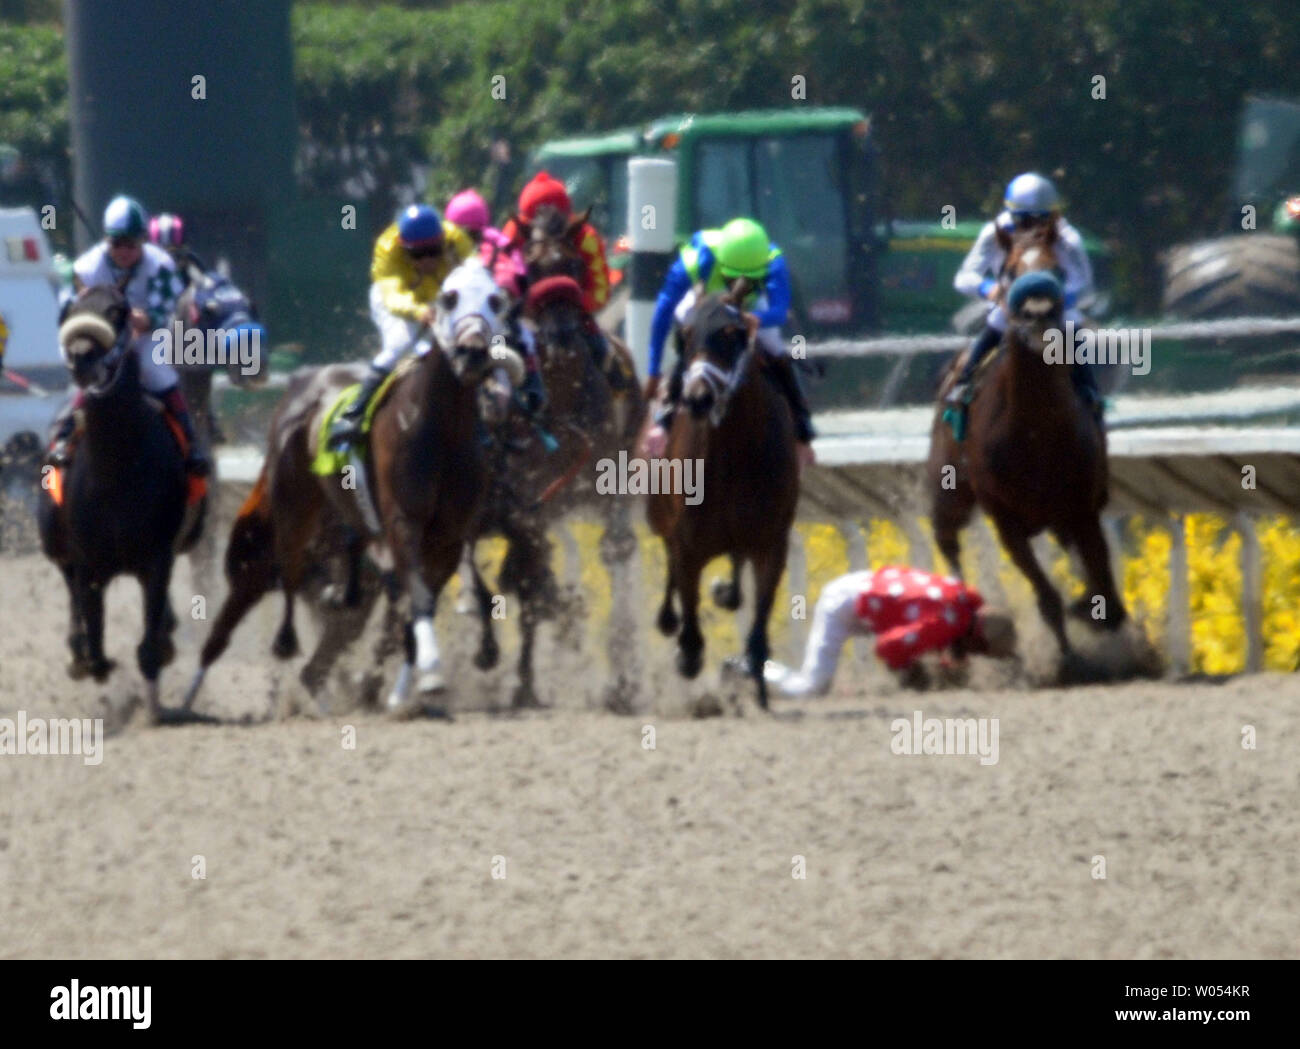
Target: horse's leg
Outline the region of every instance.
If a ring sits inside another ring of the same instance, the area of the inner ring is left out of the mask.
[[[115,668],[115,661],[106,659],[103,648],[104,622],[104,584],[90,582],[80,572],[77,577],[79,604],[85,625],[86,653],[89,673],[98,682],[104,682]]]
[[[770,654],[768,635],[768,625],[778,586],[785,567],[789,542],[783,539],[779,547],[753,559],[756,587],[754,620],[747,640],[746,651],[750,672],[755,680],[759,705],[764,709],[768,708],[767,690],[764,669]]]
[[[674,561],[671,545],[665,540],[667,568],[666,573],[666,581],[663,601],[657,616],[657,627],[664,636],[673,636],[678,630],[680,623],[673,606],[674,584]]]
[[[310,694],[315,696],[339,658],[348,647],[364,630],[382,589],[377,572],[372,566],[368,572],[363,564],[358,571],[363,578],[358,580],[358,599],[355,606],[322,609],[323,629],[319,640],[310,658],[300,671],[300,681]]]
[[[492,616],[495,602],[494,597],[484,581],[473,558],[471,545],[469,555],[463,563],[468,565],[472,589],[480,618],[482,630],[479,649],[474,658],[475,665],[481,670],[490,670],[498,664],[500,653],[492,625]]]
[[[137,649],[137,660],[139,668],[146,681],[148,715],[151,723],[158,723],[161,715],[158,680],[159,671],[166,662],[167,650],[170,646],[166,625],[168,606],[168,589],[172,567],[172,556],[169,549],[166,554],[155,559],[140,579],[144,594],[144,635]]]
[[[682,607],[682,625],[678,640],[677,668],[682,677],[695,678],[701,669],[704,641],[698,620],[699,592],[700,577],[704,566],[695,554],[686,555],[679,550],[674,574]]]
[[[970,521],[976,501],[973,491],[968,484],[955,482],[952,488],[945,487],[942,479],[932,492],[931,523],[936,543],[949,567],[950,574],[958,578],[962,576],[960,560],[960,532]]]
[[[86,627],[81,608],[79,587],[75,570],[66,564],[60,566],[68,592],[69,604],[69,625],[68,644],[73,658],[67,669],[69,676],[75,680],[83,679],[90,671],[90,665]]]
[[[543,707],[534,686],[533,650],[538,625],[554,592],[555,581],[549,565],[549,542],[535,519],[520,526],[514,524],[507,530],[508,550],[501,572],[501,586],[509,585],[520,598],[520,653],[517,665],[518,682],[512,698],[512,706],[517,709]]]
[[[1027,536],[1021,531],[1005,521],[1002,516],[996,515],[995,520],[1001,540],[1013,562],[1030,582],[1036,594],[1038,610],[1056,637],[1065,666],[1074,660],[1074,654],[1065,633],[1062,600],[1037,561]]]
[[[713,580],[711,586],[711,596],[716,606],[724,610],[735,611],[739,609],[742,603],[741,580],[741,573],[743,565],[743,560],[733,554],[730,559],[732,570],[731,578],[729,582],[717,577]]]
[[[1117,630],[1128,617],[1121,597],[1116,588],[1108,549],[1098,515],[1092,514],[1076,525],[1075,538],[1088,588],[1072,609],[1096,629]],[[1100,616],[1094,615],[1096,597],[1101,597]]]
[[[455,572],[464,544],[443,542],[439,546],[426,542],[420,570],[411,574],[410,590],[412,601],[411,616],[416,647],[417,687],[421,693],[428,694],[445,691],[446,685],[434,625],[437,601],[447,582]]]
[[[606,651],[617,693],[626,701],[635,687],[636,672],[635,649],[628,644],[628,639],[635,636],[637,625],[632,606],[635,588],[632,574],[633,557],[637,549],[636,535],[630,521],[630,504],[626,498],[606,499],[607,510],[606,527],[600,543],[600,553],[609,576],[611,603],[606,640]]]

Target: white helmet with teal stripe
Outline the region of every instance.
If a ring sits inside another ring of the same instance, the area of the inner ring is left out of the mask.
[[[1004,206],[1015,218],[1023,215],[1046,216],[1058,213],[1060,209],[1060,198],[1053,183],[1044,176],[1032,172],[1018,175],[1008,185],[1005,193]]]

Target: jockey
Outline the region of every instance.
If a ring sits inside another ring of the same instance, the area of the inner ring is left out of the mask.
[[[434,300],[447,275],[475,251],[473,241],[460,227],[442,220],[432,205],[422,204],[408,206],[396,221],[382,233],[375,244],[371,271],[370,306],[372,319],[381,333],[381,349],[373,359],[355,400],[336,418],[327,442],[331,448],[358,440],[369,401],[401,358],[411,349],[424,328],[434,323]]]
[[[445,218],[466,232],[477,248],[479,255],[498,287],[510,295],[515,305],[508,313],[510,341],[522,351],[526,364],[526,377],[521,389],[525,410],[534,416],[547,402],[533,335],[530,329],[520,323],[526,268],[522,254],[501,231],[491,226],[488,205],[474,189],[466,189],[450,199],[444,212]]]
[[[611,283],[603,240],[590,223],[584,223],[578,233],[577,246],[584,262],[584,269],[581,282],[582,305],[587,314],[583,332],[596,365],[606,376],[612,389],[619,391],[626,388],[626,380],[621,368],[614,366],[609,346],[593,315],[607,304]],[[542,171],[524,186],[518,201],[518,217],[531,223],[542,205],[550,205],[567,218],[572,218],[572,203],[563,182]],[[512,217],[503,229],[504,234],[515,247],[522,247],[521,234],[517,221]]]
[[[200,274],[206,273],[206,267],[184,241],[184,222],[178,214],[162,213],[151,218],[149,222],[149,242],[169,253],[172,258],[178,273],[187,286],[193,281],[196,272]]]
[[[791,300],[790,273],[780,248],[771,243],[762,225],[749,218],[735,218],[720,229],[696,231],[672,265],[656,301],[651,330],[646,399],[651,401],[658,392],[664,346],[674,320],[683,320],[694,301],[693,286],[702,283],[704,295],[723,290],[732,278],[747,277],[756,285],[747,302],[758,318],[758,344],[767,352],[774,376],[793,411],[802,462],[813,462],[811,412],[796,375],[794,363],[779,331],[787,319]],[[647,435],[647,447],[652,457],[662,453],[680,395],[686,361],[679,356],[672,374],[664,406]]]
[[[951,404],[965,404],[969,391],[969,385],[982,358],[999,343],[1006,329],[1007,317],[1000,299],[1000,275],[1006,256],[996,237],[998,227],[1007,233],[1055,222],[1057,230],[1057,249],[1063,277],[1067,321],[1073,321],[1076,333],[1084,322],[1076,303],[1093,292],[1093,275],[1081,235],[1062,215],[1058,193],[1050,180],[1036,173],[1025,173],[1014,178],[1007,186],[1003,212],[993,221],[985,224],[955,277],[954,286],[958,292],[988,300],[989,304],[985,328],[975,341],[955,385],[946,399]],[[1076,388],[1094,413],[1100,415],[1101,401],[1092,366],[1075,362],[1072,373]]]
[[[983,608],[982,595],[950,576],[941,576],[903,566],[887,566],[875,571],[852,572],[825,585],[817,603],[801,670],[794,671],[773,663],[764,672],[769,681],[788,697],[820,696],[829,692],[842,646],[849,637],[876,634],[875,654],[893,671],[907,670],[926,652],[949,648],[959,658],[970,652],[999,658],[1012,656],[1015,649],[1015,629],[1009,616]]]
[[[125,350],[138,354],[141,384],[145,391],[156,397],[179,424],[189,446],[185,466],[192,475],[204,476],[210,466],[198,443],[187,406],[178,384],[178,376],[171,363],[155,359],[152,331],[166,328],[182,285],[169,255],[158,247],[144,242],[149,221],[142,206],[132,198],[119,195],[110,202],[103,215],[105,238],[74,261],[74,277],[78,289],[112,284],[121,288],[131,310]],[[80,390],[54,420],[49,460],[56,465],[67,465],[70,457],[70,441],[76,429],[75,412],[83,398]]]

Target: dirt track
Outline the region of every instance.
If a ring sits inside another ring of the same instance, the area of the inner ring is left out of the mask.
[[[1295,956],[1300,942],[1300,766],[1300,675],[1244,677],[1221,685],[1154,683],[1068,690],[901,693],[883,676],[817,704],[776,703],[776,717],[685,718],[677,679],[656,669],[657,713],[623,718],[592,709],[598,683],[580,659],[553,656],[553,711],[516,718],[469,712],[447,721],[393,722],[369,713],[297,716],[265,724],[146,729],[136,720],[106,740],[103,764],[87,768],[78,757],[0,756],[0,956],[133,957],[545,956],[726,957],[1082,957]],[[121,581],[110,591],[110,653],[123,665],[104,687],[65,677],[65,597],[52,566],[33,556],[0,560],[0,716],[96,714],[141,692],[132,654],[138,631],[136,587]],[[203,703],[233,718],[293,707],[296,683],[264,655],[278,609],[269,601],[238,637]],[[890,722],[919,708],[927,715],[1000,718],[1000,762],[986,768],[974,757],[892,755]],[[163,698],[175,703],[202,632],[185,623]],[[1258,729],[1258,750],[1241,749],[1244,724]],[[191,878],[192,856],[206,857],[206,880]],[[642,725],[656,727],[656,749],[642,748]],[[807,879],[792,878],[794,856],[806,857]],[[1107,879],[1092,878],[1095,855],[1105,855]],[[645,651],[666,654],[665,641],[648,634]],[[354,751],[340,743],[347,725],[357,729]],[[495,856],[505,857],[505,878],[491,877]],[[174,588],[179,612],[187,570]]]

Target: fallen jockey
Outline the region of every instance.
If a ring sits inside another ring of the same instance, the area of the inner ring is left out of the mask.
[[[352,403],[333,422],[326,442],[331,449],[357,442],[363,437],[364,424],[371,401],[399,361],[414,347],[424,331],[433,326],[437,315],[433,303],[444,281],[461,263],[475,253],[476,247],[467,233],[451,222],[444,222],[432,206],[421,204],[408,207],[396,222],[382,233],[375,245],[371,271],[370,307],[372,319],[379,330],[382,343]]]
[[[1008,323],[1002,300],[1001,274],[1007,256],[998,238],[998,229],[1007,234],[1052,223],[1056,225],[1059,262],[1062,267],[1067,321],[1072,321],[1077,333],[1085,324],[1076,304],[1093,293],[1093,274],[1080,233],[1062,216],[1059,196],[1053,184],[1040,174],[1026,173],[1018,176],[1007,185],[1002,214],[984,225],[953,281],[957,292],[988,301],[985,327],[972,345],[962,369],[945,401],[963,411],[971,396],[971,383],[983,358],[1000,342]],[[1071,374],[1077,391],[1098,420],[1103,406],[1092,364],[1074,363]]]
[[[664,346],[675,320],[681,321],[694,303],[694,286],[703,285],[703,295],[724,291],[730,281],[743,276],[755,286],[746,302],[757,322],[757,342],[766,352],[770,373],[793,411],[801,464],[807,465],[815,461],[811,445],[814,435],[810,410],[780,330],[788,317],[792,293],[788,269],[781,249],[771,243],[762,225],[750,219],[738,218],[719,230],[696,231],[670,268],[657,300],[652,322],[645,398],[651,402],[659,391]],[[661,457],[681,393],[686,361],[679,354],[669,383],[664,405],[646,436],[646,452],[652,457]]]
[[[121,287],[131,311],[123,352],[134,352],[139,360],[142,389],[159,400],[180,429],[188,449],[185,462],[186,471],[198,478],[206,475],[211,467],[195,435],[192,420],[172,364],[154,359],[152,331],[166,327],[183,284],[168,253],[144,241],[149,220],[140,204],[129,197],[118,197],[110,202],[104,214],[105,239],[80,256],[73,265],[77,289],[109,285]],[[71,459],[73,438],[77,427],[77,414],[85,395],[79,389],[63,407],[52,424],[48,461],[55,466],[67,466]]]
[[[797,672],[770,662],[764,673],[770,683],[787,697],[825,696],[831,686],[842,647],[851,636],[876,635],[875,654],[893,671],[908,672],[923,654],[945,649],[960,661],[968,654],[982,654],[997,658],[1011,657],[1015,650],[1015,629],[1009,616],[984,608],[982,596],[953,577],[941,576],[904,566],[887,566],[878,570],[854,572],[835,579],[823,588],[815,609],[802,667]]]

